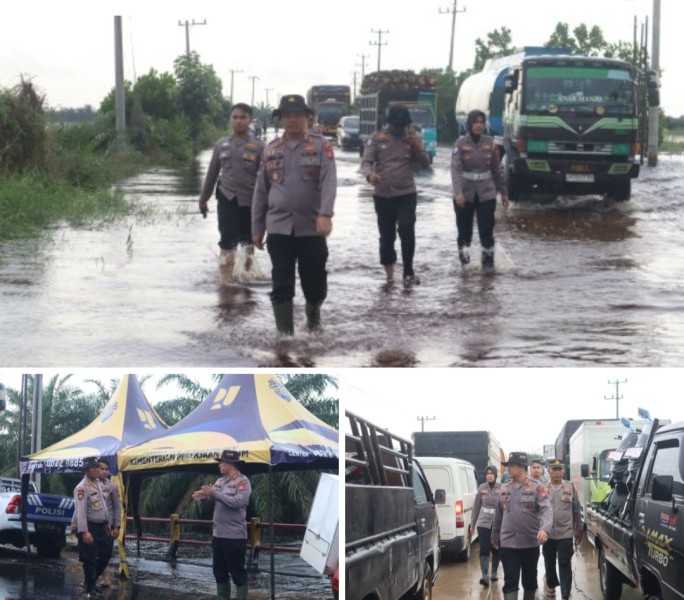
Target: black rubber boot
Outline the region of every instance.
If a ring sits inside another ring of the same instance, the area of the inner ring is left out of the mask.
[[[280,303],[273,303],[273,310],[277,329],[280,334],[290,336],[294,335],[293,312],[293,301],[287,301]]]
[[[494,271],[494,248],[486,248],[482,250],[481,264],[482,262],[482,271],[485,273],[490,273]]]
[[[467,247],[460,247],[459,250],[459,259],[462,266],[465,266],[470,263],[470,259],[469,248]]]
[[[479,582],[485,588],[489,586],[489,578],[488,574],[489,564],[489,556],[479,556],[482,576]]]
[[[305,308],[307,320],[307,326],[310,331],[316,331],[321,329],[321,320],[320,316],[321,304],[312,304],[307,302]]]

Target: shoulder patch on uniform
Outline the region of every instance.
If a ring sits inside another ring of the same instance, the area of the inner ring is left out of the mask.
[[[329,142],[325,141],[323,146],[323,150],[326,157],[331,160],[334,159],[334,152],[332,146]]]
[[[83,499],[85,495],[85,491],[84,488],[80,487],[76,489],[77,497],[78,501],[83,500]]]
[[[539,485],[537,488],[537,492],[538,496],[542,499],[544,499],[548,497],[548,493],[547,488],[543,485]]]
[[[246,488],[247,482],[243,480],[243,481],[240,482],[238,486],[238,490],[240,491]]]

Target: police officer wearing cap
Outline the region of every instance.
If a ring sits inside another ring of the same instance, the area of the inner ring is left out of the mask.
[[[479,583],[487,588],[490,580],[489,569],[489,556],[492,555],[491,578],[492,583],[498,581],[497,571],[500,560],[499,551],[491,546],[491,531],[497,504],[498,504],[501,492],[501,484],[497,482],[498,471],[494,465],[488,465],[485,470],[486,481],[479,486],[474,500],[472,512],[472,519],[470,527],[471,538],[477,528],[480,549],[479,553],[482,576]]]
[[[380,261],[384,268],[388,284],[392,283],[397,256],[394,246],[398,230],[400,239],[403,267],[403,281],[406,286],[421,283],[414,273],[415,233],[417,194],[414,173],[417,168],[428,168],[430,164],[429,156],[424,152],[420,136],[408,127],[412,122],[408,107],[398,104],[390,107],[386,119],[388,127],[375,132],[367,142],[364,151],[360,170],[370,184],[374,186],[373,196],[379,233]]]
[[[103,494],[109,518],[108,539],[109,545],[107,554],[103,559],[105,566],[98,584],[104,587],[108,587],[112,584],[107,567],[111,558],[114,542],[119,536],[122,511],[122,507],[119,490],[117,485],[110,477],[110,469],[108,461],[101,458],[99,461],[100,471],[99,478],[102,485]]]
[[[264,249],[264,235],[269,234],[266,243],[272,266],[272,287],[271,298],[277,329],[282,335],[294,334],[293,311],[293,300],[295,293],[295,271],[298,266],[302,290],[306,303],[307,326],[310,331],[319,329],[321,321],[320,311],[327,294],[327,276],[326,265],[328,257],[327,236],[331,233],[337,183],[336,166],[332,146],[319,135],[307,132],[307,116],[314,114],[300,95],[288,95],[281,98],[279,108],[273,111],[273,116],[279,118],[284,130],[283,135],[270,142],[265,149],[263,163],[257,179],[252,208],[252,241],[257,248]]]
[[[218,224],[220,235],[220,280],[225,283],[232,279],[235,260],[235,251],[238,245],[246,246],[247,258],[244,268],[249,272],[253,250],[251,238],[251,208],[254,189],[264,147],[264,143],[253,135],[249,129],[253,114],[252,107],[243,103],[238,103],[233,106],[231,113],[232,134],[220,138],[216,144],[207,171],[199,200],[199,210],[205,217],[208,211],[208,200],[216,189]]]
[[[501,560],[504,570],[504,600],[517,600],[519,584],[522,574],[523,600],[534,600],[537,583],[537,565],[539,558],[539,546],[547,541],[552,525],[552,507],[545,486],[527,478],[528,456],[523,452],[510,452],[506,465],[511,479],[502,485],[501,494],[497,505],[492,528],[492,546],[500,549]]]
[[[90,457],[83,460],[84,477],[74,489],[75,514],[74,518],[77,528],[79,559],[83,566],[87,598],[93,598],[97,596],[96,585],[97,578],[104,571],[109,555],[109,537],[108,530],[109,516],[100,479],[100,465],[97,457]]]
[[[221,600],[229,600],[231,596],[230,579],[236,585],[237,600],[247,600],[248,586],[248,577],[245,565],[245,556],[247,548],[247,531],[246,510],[251,496],[251,485],[249,479],[240,473],[239,466],[242,462],[238,452],[225,449],[218,460],[221,476],[213,486],[204,486],[192,495],[193,499],[212,503],[214,507],[212,547],[213,553],[212,567],[217,586],[217,598]]]
[[[455,214],[458,234],[457,241],[460,262],[464,266],[470,262],[469,248],[472,240],[474,215],[477,215],[478,230],[482,252],[482,268],[485,273],[494,269],[494,237],[493,233],[495,221],[496,195],[500,191],[503,207],[507,209],[509,202],[505,188],[498,155],[495,147],[493,138],[484,134],[486,115],[481,110],[473,110],[467,116],[467,133],[455,142],[451,162],[451,173]]]
[[[565,466],[562,459],[552,459],[548,465],[549,479],[545,484],[553,509],[553,522],[548,541],[543,547],[543,554],[546,572],[545,579],[546,593],[548,597],[555,597],[555,588],[560,585],[562,599],[569,599],[572,582],[572,571],[571,562],[574,551],[574,542],[581,543],[583,527],[578,493],[573,483],[562,479]],[[555,569],[558,562],[558,575]]]

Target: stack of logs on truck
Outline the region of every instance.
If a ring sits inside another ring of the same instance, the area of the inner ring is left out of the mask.
[[[603,600],[620,600],[623,585],[638,589],[648,600],[671,600],[684,598],[684,522],[680,514],[684,505],[684,422],[664,426],[656,419],[633,438],[633,445],[623,443],[612,457],[613,466],[611,482],[612,490],[605,502],[590,505],[587,511],[587,532],[589,540],[597,549]],[[583,475],[588,475],[589,466],[584,464]]]
[[[345,436],[346,467],[345,482],[345,576],[347,600],[393,600],[407,596],[423,600],[430,600],[439,565],[439,531],[435,502],[444,503],[445,490],[435,490],[434,497],[420,464],[414,457],[412,443],[347,411],[348,432]]]

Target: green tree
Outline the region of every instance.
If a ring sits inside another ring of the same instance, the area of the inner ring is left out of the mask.
[[[176,80],[171,73],[158,73],[153,67],[149,72],[138,79],[133,87],[133,93],[139,97],[144,115],[156,119],[173,120],[177,115],[178,86]]]
[[[558,22],[554,31],[545,45],[546,47],[567,48],[573,52],[585,56],[601,56],[608,45],[603,35],[601,28],[595,25],[590,29],[583,23],[579,25],[570,33],[568,23]]]
[[[475,57],[473,68],[475,72],[482,70],[486,62],[489,58],[511,54],[514,50],[512,43],[511,29],[504,27],[500,28],[488,33],[484,42],[481,38],[477,38],[475,44],[476,48]]]

